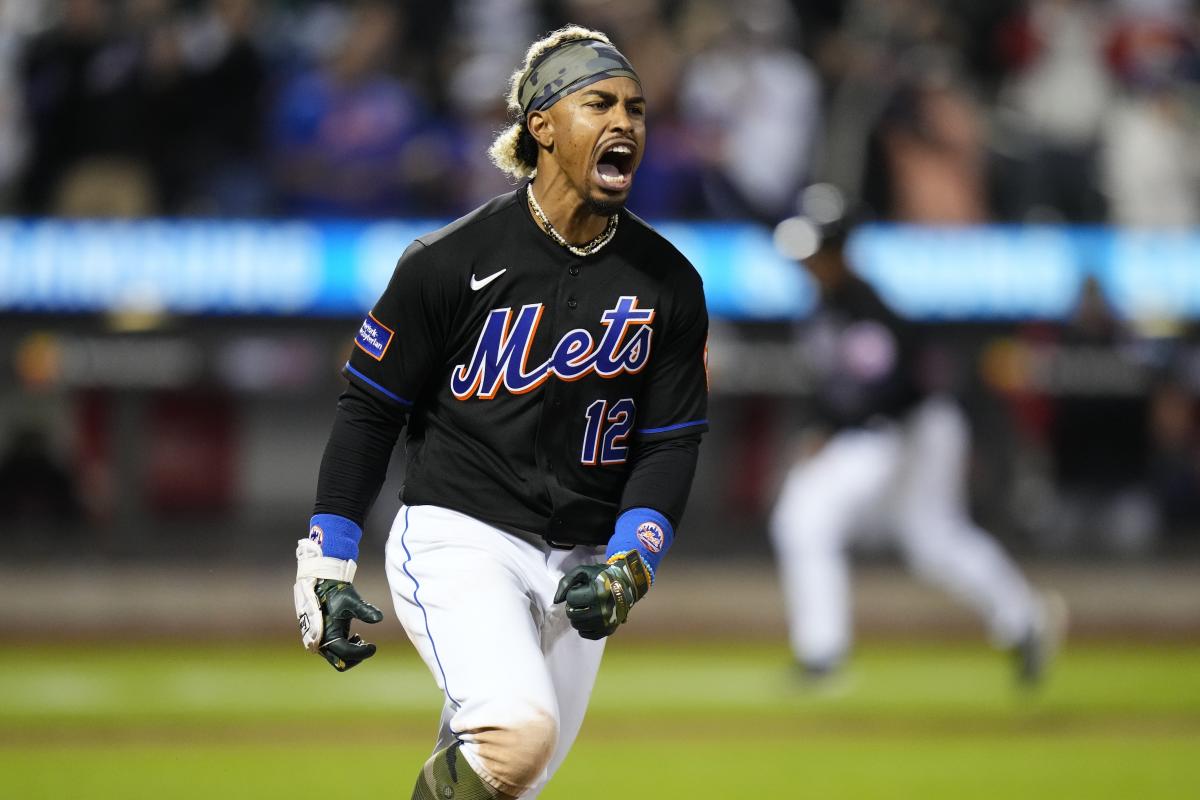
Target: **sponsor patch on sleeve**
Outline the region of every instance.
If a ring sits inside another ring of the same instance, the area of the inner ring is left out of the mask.
[[[357,347],[375,360],[381,361],[394,335],[394,331],[381,323],[370,314],[363,322],[354,340]]]
[[[665,539],[665,535],[661,527],[653,521],[646,521],[637,528],[636,535],[638,541],[648,550],[653,553],[658,553],[662,550]]]

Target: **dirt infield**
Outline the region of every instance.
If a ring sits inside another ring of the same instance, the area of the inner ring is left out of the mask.
[[[19,569],[0,565],[0,578],[9,612],[28,623],[32,641],[105,639],[117,635],[150,638],[221,638],[272,639],[292,636],[291,567],[282,563],[278,568],[121,566]],[[1070,609],[1072,638],[1126,638],[1132,640],[1194,640],[1200,637],[1200,562],[1174,564],[1104,565],[1029,565],[1029,573],[1036,586],[1061,593]],[[747,562],[724,566],[680,560],[666,563],[650,597],[632,615],[625,637],[777,639],[786,633],[777,574],[770,562]],[[857,568],[854,588],[857,629],[862,637],[935,639],[982,635],[982,626],[973,615],[940,592],[919,583],[897,566],[873,565]],[[365,595],[389,611],[390,604],[381,566],[363,566],[358,584]],[[396,626],[383,625],[378,637],[385,640],[403,635]]]

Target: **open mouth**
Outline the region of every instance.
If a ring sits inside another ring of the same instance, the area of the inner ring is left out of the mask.
[[[617,191],[623,191],[630,188],[635,164],[635,150],[632,144],[624,142],[616,142],[605,149],[598,158],[595,170],[597,181],[602,188]]]

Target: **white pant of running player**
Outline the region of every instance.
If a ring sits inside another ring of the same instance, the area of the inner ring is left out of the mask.
[[[965,474],[969,432],[961,409],[949,399],[934,397],[920,404],[904,423],[877,428],[846,430],[835,435],[811,458],[795,465],[785,480],[770,526],[783,582],[793,651],[803,664],[818,666],[835,664],[847,653],[852,636],[847,545],[864,531],[881,530],[895,537],[908,564],[917,574],[969,603],[984,619],[995,646],[1012,647],[1037,623],[1038,604],[1025,579],[993,539],[969,520],[965,498]]]
[[[566,618],[563,604],[552,603],[560,578],[575,566],[603,561],[603,548],[552,549],[536,536],[518,536],[450,509],[428,506],[402,506],[394,522],[386,548],[386,571],[399,620],[446,697],[435,752],[461,740],[461,753],[480,777],[502,792],[527,798],[536,797],[563,761],[580,729],[605,644],[581,638]]]

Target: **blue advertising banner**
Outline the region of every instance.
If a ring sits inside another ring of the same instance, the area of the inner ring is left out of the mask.
[[[79,313],[134,310],[184,314],[361,316],[383,289],[398,257],[414,237],[439,227],[437,221],[357,222],[74,221],[0,219],[0,312]],[[949,229],[878,225],[861,228],[850,241],[849,254],[856,268],[902,313],[921,321],[1060,319],[1070,315],[1085,277],[1095,276],[1118,311],[1128,317],[1200,318],[1200,231],[1130,231],[1042,226],[1001,226]],[[747,224],[668,222],[655,226],[694,263],[704,279],[711,315],[730,320],[775,320],[803,317],[811,308],[815,291],[802,269],[775,252],[769,229]]]

